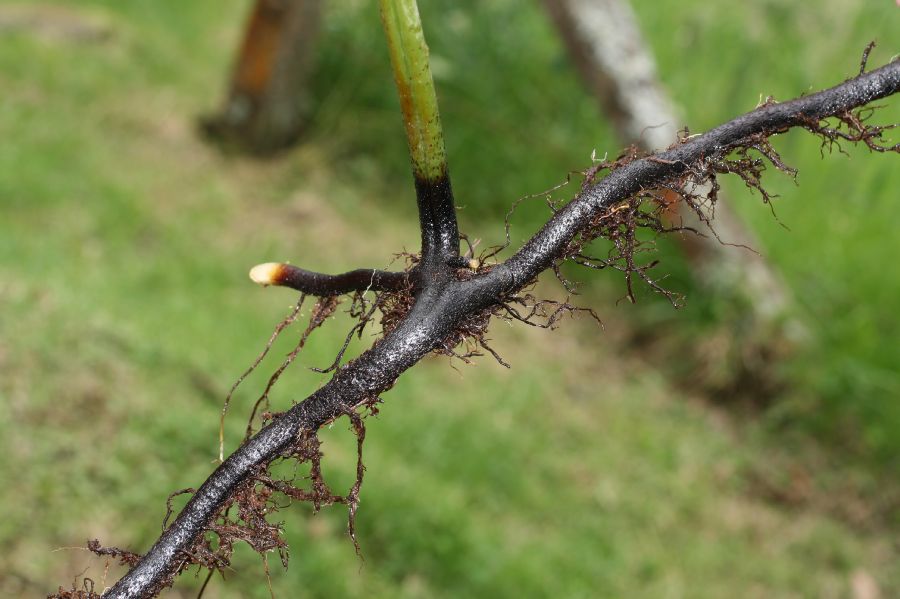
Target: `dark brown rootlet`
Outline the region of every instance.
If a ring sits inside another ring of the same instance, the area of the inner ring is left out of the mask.
[[[714,202],[717,175],[732,173],[768,198],[758,181],[767,163],[791,172],[767,143],[767,137],[800,126],[821,137],[826,148],[843,141],[864,143],[877,151],[900,151],[897,146],[882,146],[883,127],[866,125],[870,112],[859,107],[900,90],[900,61],[896,61],[825,91],[780,104],[770,102],[703,135],[680,139],[668,150],[645,157],[630,154],[604,167],[610,172],[598,182],[590,172],[582,192],[564,207],[557,206],[548,223],[508,260],[461,273],[457,259],[422,261],[410,270],[412,298],[402,297],[390,330],[357,359],[344,366],[334,365],[334,378],[308,398],[274,419],[228,458],[197,491],[153,547],[104,597],[145,597],[155,595],[190,564],[219,567],[205,552],[209,539],[206,533],[229,535],[230,528],[216,528],[231,506],[238,506],[239,528],[249,523],[241,519],[241,508],[258,530],[266,530],[253,516],[253,500],[241,494],[250,488],[273,488],[261,480],[273,459],[311,459],[296,448],[318,428],[367,404],[390,387],[401,373],[429,353],[483,334],[491,315],[528,314],[528,295],[522,292],[543,270],[556,268],[565,259],[595,268],[614,267],[647,281],[647,266],[639,266],[633,257],[640,247],[635,234],[640,225],[659,231],[656,218],[665,190],[674,191],[701,210],[702,196],[695,194],[694,185],[712,185]],[[450,223],[455,229],[455,214],[420,208],[420,215],[438,234],[426,236],[423,223],[423,256],[445,255],[431,244],[442,244]],[[610,239],[615,249],[605,259],[588,255],[585,246],[598,237]],[[531,301],[533,314],[548,313],[548,304]],[[354,514],[358,487],[344,498]],[[311,476],[313,486],[303,498],[325,497],[315,490],[315,478]],[[279,484],[274,489],[290,497],[296,492]],[[363,314],[375,314],[371,304]],[[443,203],[443,210],[452,210],[452,204]],[[378,297],[391,298],[387,290]],[[834,125],[823,121],[834,116]]]

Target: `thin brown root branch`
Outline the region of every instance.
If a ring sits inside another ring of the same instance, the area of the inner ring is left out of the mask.
[[[225,421],[232,397],[238,387],[259,365],[266,356],[282,331],[295,321],[299,314],[306,296],[302,294],[289,315],[282,320],[275,328],[262,352],[257,357],[248,369],[242,373],[232,386],[224,401],[220,417],[219,438],[219,462],[224,462],[224,433]]]
[[[253,434],[253,422],[260,406],[265,403],[268,410],[269,395],[271,390],[282,374],[293,361],[304,347],[311,333],[322,325],[336,310],[340,300],[337,296],[319,298],[313,308],[311,313],[309,322],[296,345],[276,371],[271,376],[262,394],[255,402],[250,415],[245,432],[245,440]]]
[[[197,491],[193,488],[186,488],[174,492],[169,495],[166,501],[166,512],[162,524],[162,531],[165,531],[169,519],[173,513],[172,502],[175,497],[185,494],[192,494]]]

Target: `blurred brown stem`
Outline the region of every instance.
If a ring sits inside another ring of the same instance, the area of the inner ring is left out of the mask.
[[[229,84],[227,96],[220,112],[202,122],[203,129],[211,138],[256,154],[268,154],[285,148],[294,143],[302,131],[306,112],[306,86],[320,22],[321,0],[257,0],[251,12]]]

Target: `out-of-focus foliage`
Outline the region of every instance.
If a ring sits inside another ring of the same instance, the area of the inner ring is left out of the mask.
[[[900,349],[896,311],[900,273],[890,260],[900,249],[892,224],[900,178],[895,158],[855,150],[821,159],[816,141],[795,132],[778,147],[800,171],[799,187],[775,173],[769,184],[785,197],[775,208],[783,228],[737,185],[728,189],[797,297],[813,343],[783,368],[791,384],[769,410],[735,418],[669,381],[677,355],[659,365],[622,342],[621,330],[650,319],[660,331],[700,339],[723,325],[715,298],[698,297],[674,252],[665,262],[689,302],[678,314],[648,294],[635,309],[613,305],[623,290],[613,274],[579,273],[590,303],[609,324],[606,334],[584,320],[550,333],[495,327],[495,346],[514,367],[509,372],[487,360],[455,372],[445,359],[428,360],[404,376],[369,429],[359,526],[365,564],[355,558],[339,507],[311,517],[305,507],[282,511],[293,552],[287,573],[271,563],[277,596],[423,596],[720,596],[738,591],[765,596],[845,596],[874,583],[886,597],[900,592],[896,547],[896,456],[900,454]],[[140,551],[158,534],[167,492],[198,484],[213,466],[220,403],[232,380],[248,365],[294,297],[284,290],[257,290],[245,280],[248,265],[283,258],[322,271],[386,263],[391,253],[417,245],[408,160],[375,2],[330,3],[313,83],[317,104],[310,129],[300,148],[268,163],[223,156],[197,139],[193,119],[219,101],[248,3],[235,0],[17,3],[0,11],[39,6],[41,16],[96,26],[100,36],[49,34],[37,24],[0,29],[0,423],[1,595],[46,593],[92,564],[88,575],[100,582],[104,563],[73,547],[92,537]],[[516,197],[546,189],[588,164],[591,151],[618,151],[591,98],[584,93],[541,11],[529,2],[422,1],[463,229],[489,243],[501,240],[503,214]],[[695,132],[754,107],[760,95],[786,98],[851,76],[865,42],[879,38],[872,65],[894,53],[900,13],[890,2],[710,4],[693,0],[635,4],[667,85]],[[302,397],[321,380],[302,367],[329,364],[347,328],[339,318],[321,331],[275,392],[277,406]],[[209,596],[269,596],[259,560],[247,551],[236,572],[212,583]],[[338,425],[325,433],[326,474],[337,486],[348,485],[354,468],[353,435]],[[264,372],[246,382],[234,405],[226,439],[233,449]],[[513,240],[524,238],[546,214],[539,201],[516,213]],[[191,597],[199,583],[187,575],[175,591]],[[900,121],[898,103],[891,99],[881,118]]]

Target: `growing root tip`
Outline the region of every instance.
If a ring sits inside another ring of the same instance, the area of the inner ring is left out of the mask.
[[[249,278],[255,283],[264,286],[275,285],[279,284],[284,266],[282,263],[264,263],[254,266],[249,272]]]

